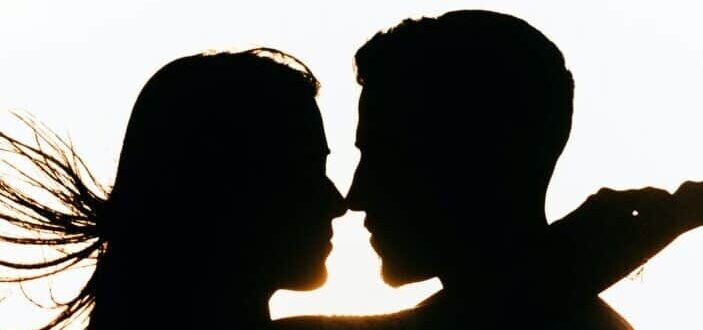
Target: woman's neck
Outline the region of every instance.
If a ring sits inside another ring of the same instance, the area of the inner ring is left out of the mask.
[[[219,317],[223,318],[223,324],[236,324],[244,328],[257,329],[266,329],[271,322],[268,302],[274,291],[265,286],[250,280],[234,279],[230,279],[235,282],[229,306],[218,306]]]
[[[270,318],[270,314],[268,306],[268,301],[270,298],[270,294],[263,297],[253,298],[244,298],[236,302],[229,314],[223,313],[222,316],[232,315],[233,319],[229,324],[237,324],[243,328],[256,329],[264,329],[268,327],[271,322]]]
[[[195,294],[196,301],[201,301],[203,305],[198,306],[197,302],[195,304],[197,310],[195,313],[196,317],[202,320],[202,329],[220,329],[224,327],[242,329],[266,329],[270,322],[270,316],[268,302],[274,291],[264,280],[265,276],[253,268],[241,266],[235,271],[225,270],[226,266],[218,270],[208,269],[210,276],[204,276],[199,281],[199,288],[191,288]]]

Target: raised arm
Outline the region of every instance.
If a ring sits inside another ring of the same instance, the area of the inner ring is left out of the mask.
[[[681,234],[703,224],[703,183],[685,182],[673,195],[663,190],[652,188],[636,190],[617,191],[609,189],[602,189],[590,197],[577,209],[565,217],[549,226],[545,244],[545,265],[547,274],[554,274],[552,287],[557,295],[567,294],[570,298],[593,297],[636,269],[661,250]]]

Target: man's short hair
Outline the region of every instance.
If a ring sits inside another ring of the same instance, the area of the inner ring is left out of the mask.
[[[379,86],[381,92],[403,91],[395,95],[414,99],[415,105],[424,103],[425,109],[419,115],[425,123],[440,117],[441,125],[468,125],[474,119],[476,125],[484,125],[481,132],[492,126],[507,126],[512,134],[520,134],[533,145],[538,144],[547,149],[547,165],[553,167],[568,138],[571,124],[574,85],[571,73],[566,67],[562,53],[547,37],[523,20],[508,15],[478,10],[465,10],[447,13],[437,18],[408,19],[387,31],[378,33],[359,49],[355,56],[358,82],[365,87]],[[400,112],[408,109],[400,107]]]

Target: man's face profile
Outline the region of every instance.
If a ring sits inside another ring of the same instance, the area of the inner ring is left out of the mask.
[[[373,246],[383,259],[383,277],[390,285],[400,285],[429,278],[436,275],[434,263],[441,262],[435,254],[436,248],[436,235],[441,226],[434,217],[434,197],[428,195],[427,182],[431,177],[431,173],[419,167],[418,157],[422,157],[421,151],[414,147],[412,141],[407,135],[411,126],[408,115],[404,118],[395,115],[411,110],[412,98],[409,94],[401,98],[398,90],[394,89],[392,83],[381,85],[364,86],[359,103],[359,119],[356,144],[361,153],[361,157],[348,198],[351,209],[365,211],[366,215],[365,225],[372,235],[371,242]]]

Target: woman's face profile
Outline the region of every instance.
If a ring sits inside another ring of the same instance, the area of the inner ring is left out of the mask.
[[[206,286],[235,285],[233,278],[247,277],[267,290],[312,288],[322,284],[326,276],[324,261],[330,252],[331,220],[343,214],[346,209],[343,198],[326,175],[326,158],[329,153],[319,110],[315,101],[315,88],[299,72],[269,59],[247,54],[220,54],[209,56],[194,56],[174,61],[155,75],[143,90],[136,104],[128,128],[115,187],[123,197],[126,212],[140,214],[153,237],[187,237],[187,244],[178,244],[178,253],[164,255],[164,264],[176,264],[186,255],[204,262],[193,266],[189,276],[210,279],[201,284]],[[148,201],[143,210],[135,210],[134,202]]]
[[[267,246],[259,246],[261,258],[269,258],[271,271],[278,275],[276,281],[282,288],[307,289],[321,285],[326,277],[325,260],[331,249],[330,241],[332,234],[331,220],[343,214],[346,210],[342,197],[326,174],[326,160],[329,153],[319,110],[314,98],[310,96],[282,95],[274,105],[282,107],[282,111],[292,115],[283,117],[271,126],[272,131],[260,134],[268,134],[266,146],[253,152],[254,164],[252,176],[248,176],[249,186],[258,191],[259,198],[263,203],[258,214],[261,233]]]

